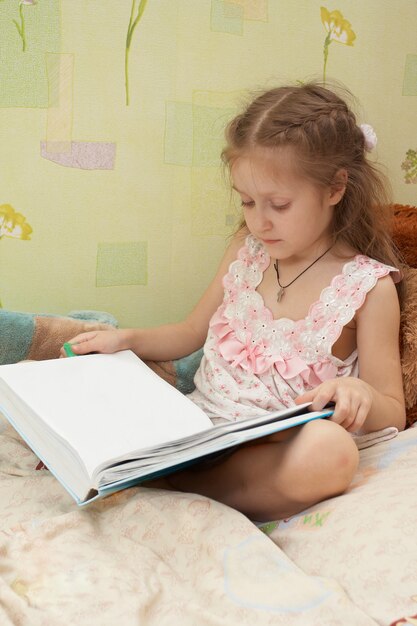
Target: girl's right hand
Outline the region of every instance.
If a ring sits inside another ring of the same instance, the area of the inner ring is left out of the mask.
[[[68,343],[70,344],[73,351],[76,355],[83,355],[91,353],[113,353],[123,349],[122,335],[120,330],[114,329],[110,330],[101,330],[84,332],[71,339]],[[66,357],[66,355],[63,347],[60,351],[60,357]]]

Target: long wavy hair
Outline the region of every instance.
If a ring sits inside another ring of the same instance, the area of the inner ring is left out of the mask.
[[[359,252],[389,265],[401,266],[400,256],[391,238],[392,213],[388,182],[385,177],[366,156],[364,135],[347,103],[333,91],[316,83],[279,87],[263,93],[257,97],[238,115],[226,127],[226,146],[222,153],[222,159],[230,171],[235,160],[241,156],[250,155],[254,149],[265,148],[280,151],[290,147],[298,172],[322,189],[336,184],[337,174],[340,170],[346,170],[348,176],[343,197],[335,207],[333,222],[333,232],[335,240],[342,241]]]

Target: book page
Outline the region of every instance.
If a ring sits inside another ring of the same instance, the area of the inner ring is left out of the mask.
[[[104,491],[114,489],[115,484],[138,479],[148,478],[159,473],[165,474],[167,470],[173,471],[190,462],[206,455],[239,445],[245,442],[260,438],[278,432],[301,425],[309,421],[329,417],[334,411],[326,410],[315,412],[306,412],[288,417],[282,420],[270,420],[248,429],[228,429],[212,439],[199,441],[192,447],[181,447],[169,453],[161,453],[148,458],[140,459],[104,470],[99,478],[99,488]],[[210,433],[214,432],[213,428]]]
[[[200,408],[156,374],[129,350],[110,355],[101,354],[45,361],[23,363],[0,368],[0,375],[34,412],[72,446],[81,457],[90,476],[97,465],[127,452],[163,443],[213,427],[211,421]]]

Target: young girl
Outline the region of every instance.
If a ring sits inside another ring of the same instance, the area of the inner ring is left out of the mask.
[[[189,396],[214,420],[235,420],[309,401],[316,411],[332,400],[335,404],[334,415],[233,449],[215,459],[167,478],[170,487],[200,493],[230,505],[259,521],[287,517],[321,500],[342,493],[349,485],[358,465],[358,451],[350,432],[372,432],[390,426],[404,429],[405,417],[399,354],[399,303],[394,282],[399,279],[398,262],[388,234],[382,207],[388,207],[382,180],[365,155],[368,141],[345,102],[328,89],[313,84],[273,89],[256,98],[227,128],[223,158],[229,169],[233,187],[241,197],[245,222],[230,244],[214,280],[185,322],[155,328],[88,332],[72,339],[74,353],[111,352],[130,348],[143,359],[168,360],[184,356],[204,345],[204,356],[195,378],[196,390]]]

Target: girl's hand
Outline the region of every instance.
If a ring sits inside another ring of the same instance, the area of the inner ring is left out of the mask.
[[[335,402],[335,409],[333,414],[330,419],[339,424],[349,432],[355,432],[361,429],[367,417],[372,405],[373,397],[370,385],[360,379],[351,377],[340,377],[342,378],[333,379],[326,381],[314,389],[307,392],[297,398],[295,403],[299,404],[307,402],[312,402],[311,409],[315,411],[323,409],[330,402]]]
[[[116,330],[105,330],[91,331],[79,334],[68,342],[76,355],[84,355],[90,353],[113,353],[118,351],[124,349],[121,332],[115,329]],[[62,358],[66,356],[64,349],[61,348],[60,355]]]

